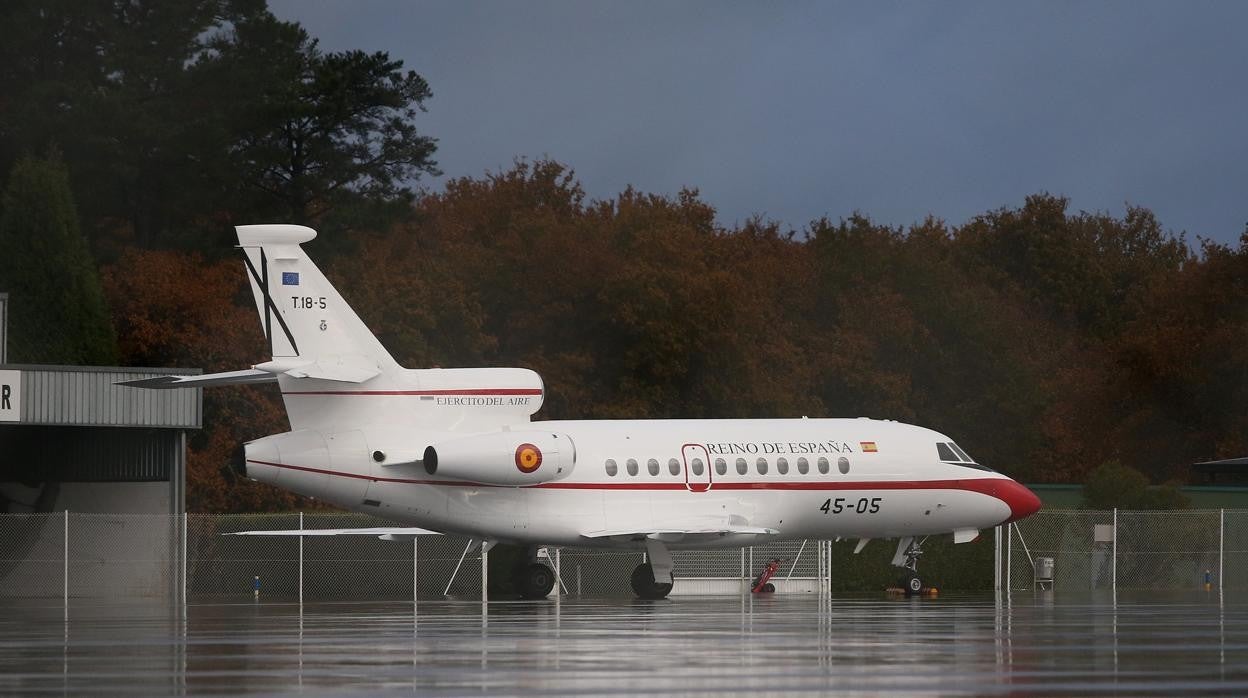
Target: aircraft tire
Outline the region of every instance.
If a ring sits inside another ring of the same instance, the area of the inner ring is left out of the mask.
[[[769,582],[763,585],[762,591],[768,593],[775,593],[775,587],[773,583]]]
[[[556,582],[554,571],[547,565],[540,563],[532,563],[525,565],[521,565],[517,570],[515,582],[520,596],[525,599],[539,599],[544,598],[550,594]]]
[[[666,598],[674,586],[671,582],[662,584],[654,582],[653,569],[649,563],[643,563],[634,569],[630,580],[633,591],[639,598],[656,600]]]
[[[910,574],[903,577],[903,588],[907,596],[916,595],[922,592],[923,587],[923,583],[920,577],[915,574]]]

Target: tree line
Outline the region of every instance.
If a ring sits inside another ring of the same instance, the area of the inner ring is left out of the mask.
[[[0,49],[0,166],[7,175],[0,205],[0,289],[12,292],[10,360],[238,369],[260,361],[265,346],[232,237],[232,224],[276,220],[313,225],[322,233],[307,249],[391,352],[404,366],[526,366],[542,374],[548,391],[540,418],[607,418],[865,416],[911,421],[950,434],[978,460],[1026,482],[1080,482],[1101,465],[1133,467],[1155,482],[1185,478],[1192,461],[1248,454],[1247,238],[1234,247],[1172,234],[1145,208],[1129,207],[1123,216],[1073,210],[1062,196],[1044,193],[959,223],[930,219],[903,227],[877,224],[866,213],[792,228],[759,217],[728,228],[693,188],[668,197],[631,189],[603,199],[588,198],[568,165],[543,159],[448,182],[440,191],[421,191],[418,176],[436,171],[436,140],[418,130],[419,114],[433,93],[423,79],[383,52],[323,52],[302,27],[274,19],[258,0],[182,0],[164,3],[10,4],[0,11],[13,36]],[[236,478],[227,467],[240,441],[287,429],[277,394],[263,387],[205,390],[205,428],[192,438],[187,504],[193,511],[253,511],[296,506],[296,497]]]

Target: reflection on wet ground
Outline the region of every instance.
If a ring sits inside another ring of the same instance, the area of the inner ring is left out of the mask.
[[[0,693],[267,694],[290,692],[333,694],[351,691],[463,694],[760,693],[849,691],[904,694],[1067,693],[1171,694],[1184,692],[1248,694],[1248,605],[1206,594],[1105,597],[1048,593],[1016,595],[1000,604],[990,595],[907,600],[860,596],[825,598],[805,596],[679,598],[660,602],[613,599],[490,603],[447,601],[394,604],[306,604],[252,603],[190,606],[186,610],[133,606],[71,606],[66,620],[63,608],[31,602],[0,605]]]

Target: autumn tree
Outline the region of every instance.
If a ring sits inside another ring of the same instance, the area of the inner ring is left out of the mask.
[[[127,365],[195,367],[210,372],[235,370],[264,360],[265,345],[240,262],[236,260],[208,262],[195,252],[130,250],[104,272],[104,285],[114,305],[122,362]],[[204,427],[189,441],[187,508],[199,512],[224,512],[291,509],[308,503],[292,493],[245,479],[230,467],[242,442],[289,429],[275,386],[232,386],[204,390]]]
[[[1123,220],[1101,213],[1068,214],[1068,199],[1043,193],[1027,197],[1025,204],[1019,209],[1004,208],[978,216],[955,232],[958,254],[992,286],[1018,295],[1058,322],[1074,323],[1078,330],[1098,339],[1112,336],[1141,311],[1137,297],[1158,277],[1175,272],[1188,260],[1189,252],[1182,238],[1166,234],[1150,210],[1130,206]]]

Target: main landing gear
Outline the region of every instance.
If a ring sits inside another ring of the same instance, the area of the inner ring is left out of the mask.
[[[672,558],[664,545],[658,541],[649,539],[645,541],[648,561],[636,567],[631,576],[630,581],[633,591],[639,598],[655,600],[666,598],[673,588],[674,582]]]
[[[516,590],[523,599],[539,599],[544,598],[550,594],[556,582],[556,576],[554,570],[549,566],[537,560],[537,548],[532,547],[526,550],[527,554],[524,560],[518,564],[513,572],[513,583]]]
[[[899,586],[906,596],[921,595],[925,590],[925,586],[917,571],[917,563],[922,554],[921,544],[915,541],[914,537],[904,537],[899,540],[897,550],[892,561],[892,565],[903,569],[903,573],[899,580]]]

